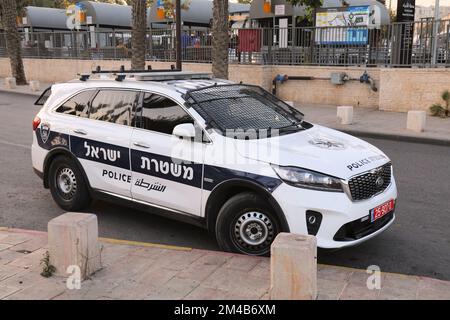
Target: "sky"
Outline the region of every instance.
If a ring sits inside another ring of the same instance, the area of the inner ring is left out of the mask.
[[[435,2],[435,0],[416,0],[416,5],[423,6],[434,6]],[[450,6],[450,0],[440,0],[440,6]],[[397,0],[392,0],[392,4],[396,4],[397,2]],[[229,0],[232,2],[237,2],[237,0]],[[389,0],[387,0],[387,3],[389,3]]]
[[[435,0],[416,0],[416,5],[425,6],[434,6],[435,2]],[[450,6],[450,0],[440,0],[440,6]],[[393,3],[395,2],[394,0]]]
[[[425,7],[432,6],[434,7],[435,3],[435,0],[415,0],[416,6],[421,6]],[[441,7],[446,6],[450,6],[450,0],[440,0],[439,2],[439,6]],[[386,6],[389,7],[389,2],[392,1],[392,7],[395,11],[395,9],[397,5],[397,0],[386,0]]]

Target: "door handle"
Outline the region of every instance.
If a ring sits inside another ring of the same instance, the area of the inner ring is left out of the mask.
[[[138,147],[148,149],[150,148],[150,146],[142,142],[134,142],[133,144]]]
[[[81,135],[87,135],[87,132],[85,130],[81,129],[77,129],[73,130],[73,132]]]

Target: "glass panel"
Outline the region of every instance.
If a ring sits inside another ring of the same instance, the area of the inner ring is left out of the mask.
[[[125,125],[130,125],[132,108],[138,97],[138,93],[131,91],[109,90],[102,90],[97,94],[92,103],[90,110],[89,118],[92,119],[115,123]]]
[[[67,101],[62,105],[56,109],[56,112],[66,114],[83,117],[87,117],[88,109],[88,105],[94,91],[86,91],[81,93],[80,93],[73,97]]]
[[[179,124],[186,123],[194,123],[192,118],[175,102],[162,96],[155,94],[145,93],[143,102],[142,121],[142,128],[168,134],[172,134],[174,127]]]

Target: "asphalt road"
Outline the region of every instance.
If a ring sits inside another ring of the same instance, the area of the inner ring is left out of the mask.
[[[393,226],[381,235],[358,246],[336,251],[319,251],[319,263],[331,264],[359,268],[366,268],[371,265],[378,265],[382,271],[428,276],[450,281],[450,147],[382,140],[366,139],[387,153],[392,160],[399,190],[397,213],[397,219]],[[39,107],[33,106],[34,98],[22,95],[0,93],[0,226],[40,230],[46,230],[47,222],[63,212],[53,201],[49,191],[43,188],[41,180],[33,173],[30,160],[31,122]],[[105,237],[194,247],[199,248],[217,250],[217,243],[203,230],[189,225],[103,202],[95,202],[89,210],[98,215],[100,235]]]

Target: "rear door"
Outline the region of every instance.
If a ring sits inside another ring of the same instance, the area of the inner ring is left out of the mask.
[[[85,171],[92,188],[124,196],[131,197],[130,143],[133,127],[132,121],[135,109],[140,93],[132,90],[102,89],[95,94],[90,104],[88,116],[72,124],[70,130],[70,146],[72,151],[79,159]]]
[[[131,139],[132,189],[132,195],[134,199],[195,215],[200,215],[202,178],[203,172],[203,154],[204,146],[203,142],[189,141],[173,136],[172,131],[176,125],[184,123],[195,123],[190,115],[175,101],[160,94],[146,92],[143,96],[143,101],[138,108],[137,115],[137,123]]]

